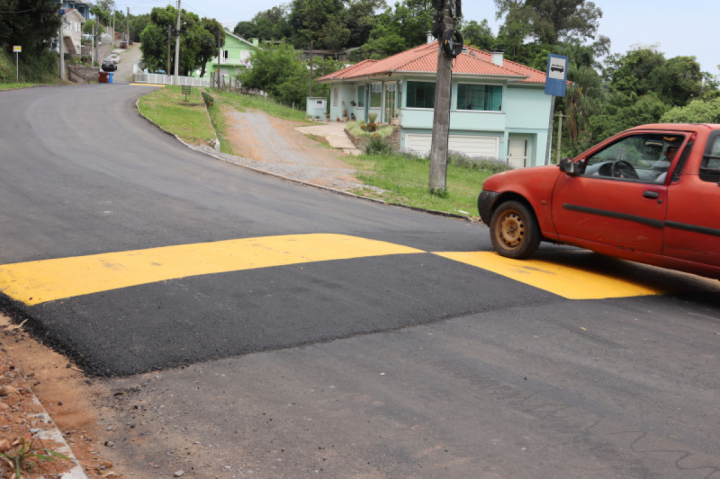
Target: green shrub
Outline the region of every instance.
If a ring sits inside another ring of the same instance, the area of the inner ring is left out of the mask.
[[[204,91],[202,92],[201,92],[203,99],[207,107],[211,107],[214,104],[215,100],[212,95]]]
[[[477,170],[493,174],[514,169],[509,164],[498,159],[483,157],[472,157],[459,152],[448,151],[448,163],[463,168]]]
[[[384,155],[388,154],[392,152],[392,148],[384,139],[378,136],[373,136],[370,141],[365,148],[365,153],[369,155]]]
[[[391,125],[381,126],[375,130],[368,128],[371,123],[367,123],[362,121],[348,122],[346,129],[354,136],[358,138],[370,138],[376,136],[382,139],[386,139],[387,137],[391,136],[396,127]]]

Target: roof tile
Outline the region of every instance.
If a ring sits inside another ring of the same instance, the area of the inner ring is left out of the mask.
[[[342,70],[320,78],[319,81],[329,81],[335,79],[350,79],[395,72],[409,73],[414,72],[433,73],[437,72],[438,42],[434,42],[416,47],[381,60],[365,60]],[[469,46],[467,53],[462,53],[453,62],[453,73],[483,76],[501,76],[510,78],[515,82],[544,84],[546,76],[544,72],[507,60],[503,60],[503,67],[492,63],[492,54]]]

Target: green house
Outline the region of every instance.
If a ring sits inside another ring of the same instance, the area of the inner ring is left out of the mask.
[[[220,56],[219,67],[222,74],[229,75],[234,75],[243,69],[252,67],[249,61],[251,54],[258,49],[258,39],[253,39],[248,41],[225,30],[225,39],[224,44],[219,52]],[[206,65],[206,72],[217,72],[218,68],[218,58],[216,57]]]

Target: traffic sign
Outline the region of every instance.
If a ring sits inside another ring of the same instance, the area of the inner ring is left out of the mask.
[[[550,54],[548,59],[545,88],[545,93],[549,95],[564,97],[566,92],[567,76],[567,71],[569,63],[568,57],[560,55]]]
[[[22,52],[22,46],[13,46],[13,52],[18,53]]]

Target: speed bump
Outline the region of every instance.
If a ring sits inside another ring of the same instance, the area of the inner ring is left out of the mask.
[[[29,305],[65,298],[185,277],[314,262],[391,255],[425,253],[425,251],[386,242],[335,234],[309,234],[261,237],[165,247],[0,265],[0,291],[14,299]]]

